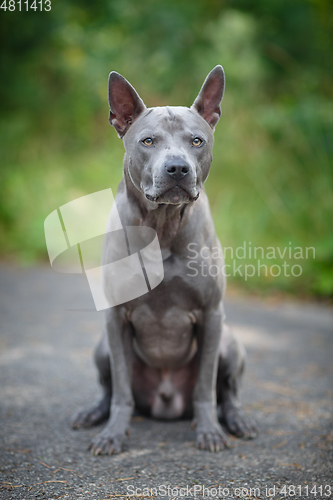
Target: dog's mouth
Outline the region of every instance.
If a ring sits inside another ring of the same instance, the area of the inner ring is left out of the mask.
[[[198,199],[200,192],[198,191],[194,196],[190,194],[187,190],[177,185],[160,194],[153,196],[148,193],[144,193],[147,200],[160,204],[170,204],[177,205],[183,203],[188,203],[196,201]]]

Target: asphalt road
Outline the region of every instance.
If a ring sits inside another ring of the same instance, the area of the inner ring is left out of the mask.
[[[131,436],[126,443],[126,452],[113,457],[92,456],[87,450],[90,440],[99,430],[73,431],[70,427],[70,418],[77,409],[91,404],[100,394],[92,358],[92,351],[100,335],[103,313],[96,312],[84,277],[58,274],[46,266],[24,270],[6,264],[0,265],[1,363],[1,416],[0,499],[95,499],[126,498],[121,495],[132,494],[164,498],[201,498],[203,493],[209,498],[272,498],[329,498],[332,485],[332,456],[333,438],[331,412],[332,406],[333,310],[313,305],[278,304],[269,306],[252,299],[232,299],[225,304],[229,323],[244,342],[249,357],[242,392],[242,398],[246,409],[256,420],[260,429],[260,436],[254,441],[231,440],[231,448],[216,454],[196,450],[194,433],[188,421],[160,422],[140,417],[133,417]],[[160,488],[152,491],[142,488]]]

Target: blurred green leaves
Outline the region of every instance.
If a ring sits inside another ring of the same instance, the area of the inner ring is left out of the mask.
[[[333,251],[332,228],[333,196],[332,139],[332,95],[333,91],[332,52],[332,4],[327,0],[199,0],[194,3],[189,0],[166,0],[138,2],[134,0],[58,0],[52,2],[52,12],[0,12],[1,69],[0,90],[0,144],[2,156],[0,171],[0,232],[2,255],[12,254],[26,260],[44,257],[43,219],[56,207],[78,196],[111,186],[114,191],[121,176],[122,144],[108,124],[107,79],[111,69],[120,72],[134,85],[148,106],[169,104],[191,105],[207,73],[218,63],[224,65],[227,83],[221,122],[217,127],[212,170],[207,185],[217,230],[224,246],[239,246],[246,240],[257,246],[288,245],[317,247],[316,259],[304,262],[303,274],[300,278],[251,279],[245,285],[262,290],[276,288],[302,294],[333,295]]]

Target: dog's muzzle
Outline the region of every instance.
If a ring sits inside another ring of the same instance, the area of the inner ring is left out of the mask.
[[[193,170],[185,160],[182,157],[174,156],[167,159],[167,160],[160,171],[158,176],[155,177],[154,182],[155,188],[154,192],[145,192],[146,198],[150,201],[158,203],[176,204],[183,203],[188,203],[196,200],[199,196],[199,192],[196,186],[196,179]]]

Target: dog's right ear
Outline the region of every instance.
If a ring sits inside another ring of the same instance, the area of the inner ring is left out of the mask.
[[[108,93],[110,111],[109,120],[110,124],[115,128],[120,138],[124,136],[131,124],[141,113],[146,108],[143,102],[135,90],[124,77],[114,71],[109,74],[109,95]]]

